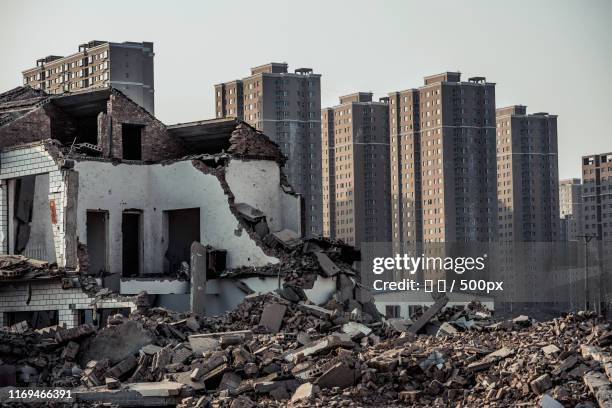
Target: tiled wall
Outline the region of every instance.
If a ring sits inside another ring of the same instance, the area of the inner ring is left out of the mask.
[[[29,297],[28,284],[3,284],[0,288],[0,327],[4,326],[5,312],[56,310],[59,315],[59,324],[71,328],[77,326],[79,310],[88,309],[93,309],[91,302],[95,299],[90,297],[78,288],[62,289],[60,281],[42,283],[31,283],[31,301],[26,304]],[[129,308],[134,311],[135,307],[133,302],[109,298],[97,301],[96,308]]]

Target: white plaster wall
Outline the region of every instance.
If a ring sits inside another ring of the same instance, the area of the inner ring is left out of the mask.
[[[47,261],[52,263],[56,261],[55,249],[49,204],[49,173],[36,175],[33,201],[32,218],[30,225],[31,229],[29,238],[23,254],[28,257]]]
[[[280,183],[280,172],[278,164],[273,161],[245,161],[233,159],[229,162],[226,172],[226,180],[235,197],[235,203],[246,203],[255,208],[261,211],[265,214],[270,229],[274,232],[282,230],[282,213]]]
[[[232,159],[229,163],[226,173],[226,180],[235,197],[235,203],[246,203],[265,213],[269,227],[274,232],[288,228],[300,234],[299,220],[301,219],[300,214],[299,198],[283,191],[280,184],[280,167],[275,161],[247,161]]]
[[[188,281],[175,279],[161,278],[137,278],[131,279],[128,278],[120,280],[120,294],[125,295],[134,295],[138,294],[142,291],[145,291],[149,294],[188,294],[190,290],[190,284]]]
[[[202,245],[208,245],[228,251],[227,263],[229,268],[244,266],[262,266],[269,263],[277,263],[278,259],[266,255],[248,235],[245,231],[241,231],[239,222],[230,210],[227,198],[217,178],[213,175],[205,174],[193,167],[191,161],[187,160],[167,165],[158,164],[152,165],[123,164],[115,165],[107,162],[89,161],[76,162],[75,169],[79,175],[79,189],[77,209],[77,229],[80,241],[86,244],[86,210],[91,209],[109,210],[109,255],[111,272],[120,272],[122,267],[121,224],[123,210],[129,209],[143,209],[143,273],[163,273],[164,245],[163,238],[163,211],[187,208],[200,208],[200,237]]]

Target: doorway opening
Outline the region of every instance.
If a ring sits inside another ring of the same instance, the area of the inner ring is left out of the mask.
[[[181,267],[182,262],[190,263],[191,249],[191,244],[195,241],[200,242],[200,208],[188,208],[190,209],[169,210],[164,212],[165,217],[167,224],[167,230],[168,244],[166,253],[167,265],[166,273],[176,273]]]
[[[125,210],[122,215],[122,277],[132,277],[140,275],[141,271],[142,234],[142,211],[136,210]]]
[[[87,234],[87,248],[89,260],[89,264],[88,273],[98,275],[102,272],[108,271],[108,215],[108,211],[92,210],[88,210],[86,222]]]

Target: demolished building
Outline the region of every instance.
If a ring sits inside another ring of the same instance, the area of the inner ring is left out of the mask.
[[[278,258],[261,242],[269,234],[299,237],[302,232],[301,199],[286,182],[282,169],[285,160],[276,144],[247,124],[235,119],[218,119],[166,126],[119,91],[112,88],[52,96],[28,87],[19,87],[0,95],[0,254],[22,255],[55,265],[64,273],[8,274],[0,277],[0,327],[36,314],[46,315],[44,320],[71,327],[91,319],[93,295],[87,294],[78,278],[85,276],[97,278],[97,286],[122,295],[135,295],[145,290],[153,305],[167,306],[177,310],[188,310],[202,295],[194,297],[191,289],[205,288],[205,300],[196,305],[202,311],[205,303],[211,313],[219,313],[236,306],[250,290],[274,289],[278,283],[276,277],[261,277],[252,271],[230,279],[217,279],[224,269],[253,268],[278,263]],[[137,307],[127,299],[115,298],[98,307],[120,311]],[[192,284],[202,273],[191,274],[194,241],[196,255],[206,259],[198,265],[206,278]]]

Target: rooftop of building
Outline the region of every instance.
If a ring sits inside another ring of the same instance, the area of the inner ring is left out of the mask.
[[[108,44],[131,47],[153,47],[153,42],[140,42],[126,41],[119,43],[112,42],[101,40],[94,40],[84,43],[78,45],[78,52],[70,54],[66,56],[56,55],[49,55],[36,60],[36,66],[22,71],[22,75],[33,71],[37,71],[45,68],[45,64],[60,64],[67,60],[83,54],[83,52],[89,51]]]
[[[581,184],[581,179],[579,178],[570,178],[568,179],[563,179],[559,181],[559,184],[564,185],[570,184],[574,185],[578,185]]]

